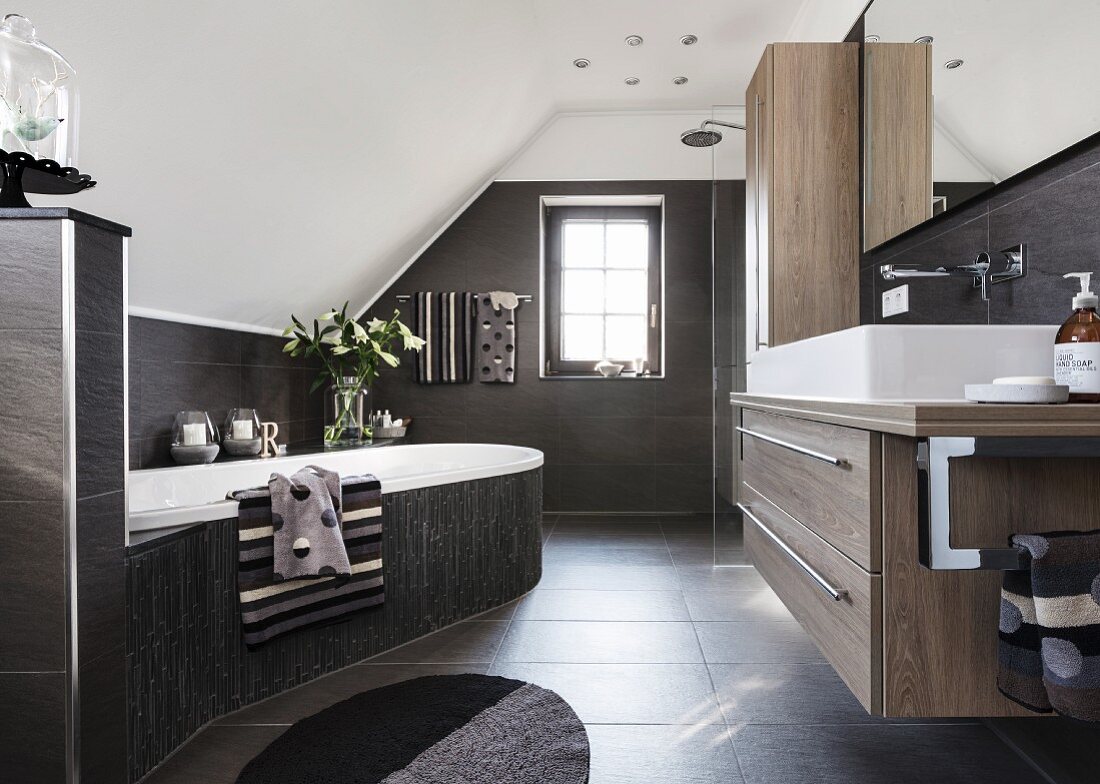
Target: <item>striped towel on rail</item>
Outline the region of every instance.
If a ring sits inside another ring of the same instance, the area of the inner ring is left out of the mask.
[[[384,601],[382,566],[382,507],[380,482],[372,475],[343,477],[341,527],[344,544],[351,567],[351,575],[274,582],[274,532],[272,522],[270,493],[267,487],[234,492],[229,496],[238,502],[238,590],[244,640],[251,647],[291,630],[331,619],[349,612],[380,604]]]
[[[470,380],[471,356],[471,336],[474,300],[475,295],[469,292],[415,292],[411,298],[413,305],[413,332],[426,341],[413,363],[416,382],[422,384],[466,383]]]

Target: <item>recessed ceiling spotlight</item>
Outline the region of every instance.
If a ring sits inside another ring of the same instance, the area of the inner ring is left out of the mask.
[[[624,79],[624,83],[629,86],[637,86],[640,82],[640,78],[631,76],[633,77],[628,77]]]
[[[639,46],[643,44],[644,40],[641,36],[637,35],[630,35],[625,38],[625,42],[628,46],[635,47]]]
[[[870,43],[875,43],[881,41],[880,36],[873,34],[865,36],[865,42]]]
[[[690,46],[696,44],[698,41],[698,37],[692,34],[688,34],[680,37],[680,43],[686,46]]]
[[[673,79],[673,84],[677,85],[681,85],[685,84],[689,81],[687,77],[683,76],[678,76]]]
[[[964,64],[964,60],[955,58],[957,59],[952,59],[945,62],[944,67],[949,70],[953,70],[959,68]]]
[[[591,61],[586,58],[576,58],[572,63],[576,68],[583,69],[588,67],[591,65]]]
[[[934,40],[933,36],[925,35],[921,36],[914,40],[914,43],[921,44],[932,44]]]

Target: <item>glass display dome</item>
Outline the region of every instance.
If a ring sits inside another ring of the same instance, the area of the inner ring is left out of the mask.
[[[0,24],[0,148],[10,153],[24,153],[39,159],[54,160],[63,167],[75,167],[77,134],[77,88],[75,71],[63,56],[37,38],[34,26],[28,19],[17,14],[8,14]]]

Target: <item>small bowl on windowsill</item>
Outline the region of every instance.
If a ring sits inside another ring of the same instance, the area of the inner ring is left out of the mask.
[[[611,362],[608,360],[604,360],[596,364],[595,369],[599,373],[606,378],[611,378],[619,376],[626,365]]]

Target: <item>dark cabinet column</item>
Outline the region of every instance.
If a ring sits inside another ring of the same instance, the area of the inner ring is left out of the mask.
[[[125,590],[124,552],[126,535],[126,244],[127,228],[66,208],[0,210],[0,491],[0,741],[0,769],[15,782],[126,781]]]

